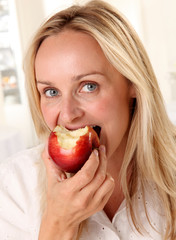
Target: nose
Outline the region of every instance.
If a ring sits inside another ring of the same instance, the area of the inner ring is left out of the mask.
[[[63,98],[60,104],[60,111],[58,120],[59,124],[63,125],[64,126],[68,124],[74,123],[75,122],[80,120],[84,114],[84,112],[81,108],[81,106],[79,102],[73,97],[69,96],[64,98]]]

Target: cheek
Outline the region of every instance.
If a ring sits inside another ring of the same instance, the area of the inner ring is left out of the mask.
[[[89,105],[89,108],[86,108],[86,112],[89,113],[90,116],[91,114],[94,119],[96,117],[97,120],[101,122],[108,118],[108,116],[107,112],[109,108],[109,104],[108,103],[105,99],[97,102],[95,100],[94,104],[93,102],[92,105]]]
[[[92,104],[92,108],[95,113],[97,113],[98,117],[100,115],[98,114],[103,115],[108,115],[106,114],[108,110],[109,110],[111,105],[111,101],[110,100],[108,95],[108,97],[104,97],[99,101],[96,102]]]
[[[121,133],[126,131],[129,125],[130,115],[130,110],[129,101],[128,97],[120,96],[120,94],[116,94],[118,95],[105,100],[102,105],[103,106],[100,106],[102,114],[101,116],[104,122],[107,127],[107,131],[110,132],[117,134]]]
[[[55,111],[50,107],[49,107],[41,102],[41,109],[43,117],[48,127],[52,130],[53,130],[56,125],[57,121],[57,115],[56,111]]]

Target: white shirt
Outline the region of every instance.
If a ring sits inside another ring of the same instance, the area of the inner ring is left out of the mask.
[[[41,153],[42,145],[34,148],[23,151],[4,161],[0,165],[0,240],[37,240],[39,231],[41,218],[40,211],[40,204],[39,177],[40,179],[39,169],[41,165]],[[86,225],[82,232],[80,240],[133,240],[131,239],[140,240],[160,240],[162,239],[161,235],[152,228],[146,219],[142,202],[140,190],[138,194],[139,204],[139,208],[141,215],[141,224],[145,227],[147,234],[142,236],[137,232],[132,224],[131,220],[128,220],[125,200],[121,205],[111,222],[103,210],[90,217],[87,221]],[[161,208],[155,189],[153,189],[153,193],[146,195],[146,204],[150,217],[152,225],[160,232],[164,232],[164,218],[161,214]],[[155,198],[151,201],[151,196]]]

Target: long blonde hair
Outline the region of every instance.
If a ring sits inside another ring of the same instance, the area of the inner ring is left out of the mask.
[[[125,154],[123,164],[121,170],[121,176],[122,186],[128,207],[134,224],[137,230],[141,233],[139,221],[134,209],[135,203],[134,193],[139,182],[144,192],[145,184],[154,183],[162,201],[167,227],[165,235],[165,239],[175,239],[176,227],[176,144],[176,129],[170,121],[167,115],[157,81],[148,57],[143,46],[136,33],[124,16],[108,4],[100,0],[93,0],[82,6],[75,5],[69,8],[57,13],[46,21],[36,34],[27,55],[25,64],[26,84],[31,112],[38,135],[43,136],[49,133],[47,126],[43,118],[40,107],[40,97],[36,87],[35,71],[34,64],[37,52],[42,42],[48,37],[59,33],[65,29],[70,29],[87,33],[96,39],[110,63],[133,84],[136,90],[136,103],[133,115]],[[127,174],[130,166],[133,170],[130,181],[127,181]]]

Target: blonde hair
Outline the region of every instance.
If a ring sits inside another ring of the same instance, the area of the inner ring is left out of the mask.
[[[148,57],[143,46],[136,33],[122,14],[105,2],[98,0],[93,0],[82,6],[75,5],[55,14],[43,24],[35,36],[27,55],[25,68],[27,89],[30,107],[36,130],[39,136],[44,136],[50,132],[43,118],[40,107],[40,97],[36,87],[35,72],[34,64],[36,55],[41,43],[49,36],[57,34],[66,29],[70,29],[87,33],[96,39],[110,63],[135,86],[136,94],[136,103],[133,115],[125,154],[123,164],[121,170],[121,177],[122,185],[127,204],[135,227],[140,233],[142,228],[134,207],[137,203],[134,194],[137,191],[136,186],[140,183],[144,193],[145,186],[154,183],[158,192],[163,205],[167,226],[164,239],[169,239],[173,240],[176,232],[176,168],[176,129],[170,121],[167,115],[157,81]],[[131,181],[127,181],[128,170],[132,167]],[[146,208],[146,217],[148,217]],[[145,195],[143,195],[144,200],[145,202]]]

